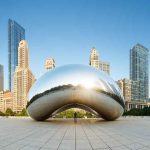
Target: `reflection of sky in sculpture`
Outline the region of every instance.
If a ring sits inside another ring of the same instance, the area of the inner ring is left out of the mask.
[[[32,87],[29,94],[29,99],[30,99],[35,95],[39,93],[41,93],[52,88],[64,85],[66,85],[70,84],[75,86],[80,85],[88,89],[96,88],[99,89],[103,90],[107,92],[115,94],[122,97],[120,94],[120,90],[117,85],[108,75],[101,71],[96,69],[89,66],[79,65],[65,65],[67,66],[58,67],[46,73],[38,79]]]

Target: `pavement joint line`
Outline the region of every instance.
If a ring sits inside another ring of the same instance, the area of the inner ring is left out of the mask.
[[[81,124],[82,131],[83,130],[85,135],[86,135],[88,141],[92,149],[93,150],[94,150],[94,149],[86,133],[84,129],[84,126],[83,128]],[[84,124],[83,123],[83,125],[84,125]]]
[[[132,148],[130,148],[126,145],[121,143],[117,140],[115,141],[117,141],[121,144],[123,145],[121,146],[124,146],[130,150],[132,150]],[[120,146],[114,146],[113,148],[118,147]],[[102,141],[104,139],[102,139],[98,136]],[[103,142],[108,146],[105,142],[104,140]],[[95,127],[98,129],[100,127]],[[137,143],[133,141],[132,145],[133,143]],[[112,149],[111,147],[108,148]],[[110,137],[112,136],[110,135],[109,135]],[[141,144],[141,145],[145,146],[142,144]],[[138,144],[140,144],[139,142]],[[111,129],[112,129],[112,128],[111,127]],[[94,133],[94,130],[93,131]],[[130,139],[129,138],[129,140],[130,140]]]
[[[35,128],[35,131],[32,131],[33,129],[30,130],[33,132],[27,136],[26,136],[23,138],[19,139],[19,141],[21,141],[28,137],[32,136],[33,134],[36,130]],[[10,143],[10,144],[5,146],[4,148],[15,143],[17,142],[12,142],[14,143]],[[19,150],[28,145],[23,145],[22,147],[17,150]],[[48,126],[47,128],[49,128]],[[47,132],[46,130],[45,132]]]
[[[107,135],[110,137],[114,139],[116,139],[114,140],[121,144],[123,145],[121,146],[124,146],[129,149],[131,149],[125,145],[121,143],[120,142],[120,141],[115,138],[111,135]],[[113,146],[116,147],[120,147],[118,146]],[[96,128],[98,128],[97,126]],[[111,127],[110,129],[112,129]],[[120,133],[120,135],[121,135],[121,134]],[[110,146],[110,148],[111,148],[111,147]]]
[[[64,126],[60,126],[60,127],[56,129],[55,128],[56,132],[55,131],[49,139],[48,137],[48,139],[39,149],[39,150],[43,148],[45,144],[47,144],[54,135],[59,132],[59,130]]]
[[[34,131],[31,131],[33,132],[23,138],[19,139],[18,141],[21,141],[26,138],[32,135]],[[9,144],[2,147],[2,149],[6,147],[15,143],[16,143],[16,141],[14,142],[13,142]]]
[[[75,150],[76,150],[76,127],[77,121],[76,119],[75,126]]]
[[[47,131],[43,132],[46,133],[47,133]],[[26,146],[28,145],[24,145],[24,147]],[[50,127],[45,127],[48,128]],[[35,131],[34,130],[34,132],[35,132]],[[31,135],[30,134],[30,136],[31,136]],[[21,147],[21,149],[22,149],[22,148]],[[19,150],[20,150],[20,149],[19,148]]]
[[[18,121],[11,118],[5,119],[1,118],[0,121],[1,126],[0,129],[1,136],[0,139],[0,149],[10,150],[11,149],[15,150],[26,149],[37,149],[43,150],[50,149],[51,146],[59,150],[63,148],[76,149],[80,149],[80,147],[86,149],[86,146],[88,146],[87,148],[91,149],[90,143],[92,145],[92,149],[97,150],[100,148],[113,150],[118,149],[123,149],[123,148],[132,150],[135,149],[143,150],[150,149],[150,145],[149,138],[150,132],[149,127],[150,123],[150,119],[145,118],[141,119],[137,117],[134,118],[133,121],[131,117],[129,118],[118,119],[118,121],[110,122],[102,121],[102,119],[96,119],[98,120],[90,119],[78,119],[78,121],[75,125],[73,119],[55,119],[49,122],[33,122],[32,119],[25,120],[23,119]],[[56,143],[55,141],[56,138]],[[54,145],[53,143],[54,140]]]
[[[68,127],[67,127],[61,140],[61,141],[58,146],[57,150],[58,150],[62,142],[64,137],[65,137],[65,133],[66,134],[68,129],[70,128]]]
[[[99,137],[91,127],[89,127],[89,124],[87,120],[87,124],[89,128],[93,131],[93,134],[94,132],[96,136],[102,141],[103,141],[103,143],[107,145],[110,150],[112,150],[110,146],[101,138]]]
[[[19,150],[20,150],[24,147],[28,146],[29,145],[24,145],[24,146],[18,149]],[[47,133],[47,131],[44,132]],[[30,136],[31,136],[31,135],[30,134]]]

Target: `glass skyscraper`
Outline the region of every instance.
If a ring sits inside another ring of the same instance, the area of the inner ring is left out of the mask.
[[[131,98],[132,100],[144,102],[144,101],[148,101],[149,95],[149,50],[147,48],[140,44],[136,44],[130,51],[130,78],[132,81]]]
[[[12,90],[13,82],[13,78],[16,66],[18,65],[18,49],[19,43],[20,41],[25,39],[25,29],[16,22],[16,21],[9,19],[8,22],[8,63],[9,77],[8,82],[9,80],[9,90],[13,91]]]
[[[0,91],[4,90],[4,70],[2,65],[0,63]]]

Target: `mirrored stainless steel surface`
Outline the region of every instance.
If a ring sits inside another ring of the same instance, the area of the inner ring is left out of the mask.
[[[30,101],[28,102],[27,109],[28,113],[33,119],[38,120],[44,120],[48,118],[56,113],[64,110],[70,108],[77,107],[82,108],[91,112],[99,114],[103,118],[107,120],[113,120],[121,116],[124,110],[124,99],[118,86],[108,75],[101,71],[96,69],[89,66],[81,65],[68,65],[59,67],[49,71],[39,78],[32,87],[29,93],[29,97]]]

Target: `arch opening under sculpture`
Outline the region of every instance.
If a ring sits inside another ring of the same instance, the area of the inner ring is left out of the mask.
[[[70,104],[66,105],[60,108],[53,113],[52,112],[52,116],[56,116],[55,115],[62,112],[73,108],[77,108],[91,113],[92,114],[94,114],[96,116],[100,116],[98,113],[91,108],[85,105],[81,104]]]

